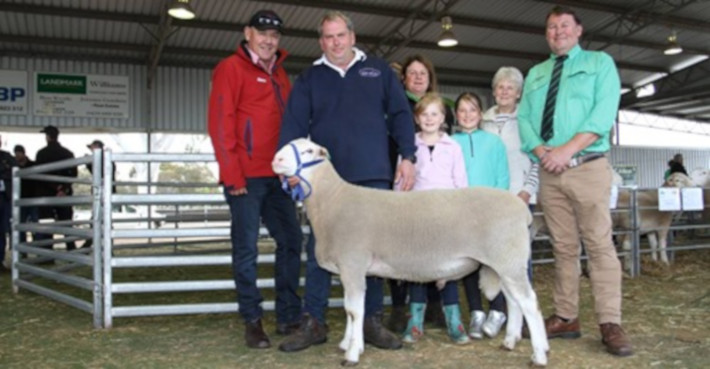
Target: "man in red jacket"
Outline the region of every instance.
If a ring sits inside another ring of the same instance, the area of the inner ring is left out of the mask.
[[[283,22],[274,11],[262,10],[255,13],[244,30],[245,39],[234,54],[221,61],[213,71],[208,117],[208,128],[219,167],[220,179],[231,214],[232,265],[240,313],[244,321],[246,346],[253,348],[269,348],[270,342],[262,327],[261,320],[263,313],[261,305],[263,299],[257,287],[257,244],[261,218],[276,242],[275,278],[277,333],[288,334],[297,328],[301,315],[301,300],[297,293],[299,281],[302,234],[293,203],[282,189],[278,178],[270,167],[277,147],[282,116],[291,86],[282,64],[287,54],[285,50],[278,48]]]

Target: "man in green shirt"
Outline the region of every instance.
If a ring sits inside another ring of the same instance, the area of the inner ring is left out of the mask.
[[[612,171],[604,153],[609,150],[609,136],[618,111],[620,96],[620,79],[613,60],[607,53],[582,50],[578,43],[582,32],[581,22],[573,10],[556,6],[548,15],[546,22],[546,39],[552,52],[551,58],[533,67],[527,76],[518,115],[522,148],[535,161],[540,163],[540,200],[551,235],[555,260],[554,313],[545,322],[548,338],[577,338],[581,336],[579,320],[579,270],[580,240],[584,243],[589,259],[596,316],[607,351],[615,355],[627,356],[632,354],[632,346],[621,326],[621,267],[612,241],[609,205]]]

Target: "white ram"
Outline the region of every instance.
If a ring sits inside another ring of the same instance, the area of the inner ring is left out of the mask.
[[[364,349],[363,330],[365,282],[367,275],[419,282],[458,280],[482,264],[481,287],[491,299],[502,289],[508,301],[509,319],[503,346],[512,350],[520,337],[524,317],[527,322],[533,349],[532,364],[543,366],[547,363],[548,342],[536,295],[526,276],[527,261],[530,254],[528,228],[531,218],[524,203],[506,191],[485,188],[399,192],[363,188],[345,182],[336,172],[329,160],[325,149],[306,139],[296,139],[277,153],[271,166],[277,174],[299,177],[306,195],[305,204],[317,242],[315,252],[319,265],[330,272],[339,274],[344,290],[344,304],[347,320],[344,337],[339,346],[345,353],[344,365],[356,365]]]
[[[641,235],[647,235],[651,251],[652,259],[656,262],[659,258],[663,263],[669,264],[667,253],[667,236],[675,213],[671,212],[658,210],[658,191],[639,191],[637,194],[638,211],[637,209],[637,222]],[[680,173],[672,173],[662,186],[667,187],[689,187],[693,186],[693,182],[687,175]],[[621,213],[614,213],[612,218],[615,228],[629,229],[633,228],[632,220],[629,213],[619,212]],[[630,199],[630,192],[626,191],[620,191],[617,204],[619,209],[629,209]],[[631,234],[622,234],[620,238],[622,245],[622,249],[627,252],[631,250]],[[631,257],[625,258],[625,270],[630,270]]]

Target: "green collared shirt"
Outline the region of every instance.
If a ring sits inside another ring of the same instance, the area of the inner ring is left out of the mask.
[[[594,51],[585,51],[577,44],[569,53],[562,72],[553,120],[554,132],[553,137],[546,142],[540,136],[542,116],[556,55],[552,54],[549,59],[533,67],[525,80],[522,98],[519,105],[518,117],[522,150],[528,152],[535,162],[539,160],[531,151],[539,145],[554,147],[560,146],[566,143],[579,133],[594,133],[600,137],[579,154],[606,152],[610,147],[609,136],[617,115],[620,99],[620,79],[614,61],[607,53]]]

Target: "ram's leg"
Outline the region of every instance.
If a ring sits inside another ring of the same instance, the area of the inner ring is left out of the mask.
[[[523,319],[522,311],[518,303],[511,295],[505,286],[501,286],[502,290],[507,302],[508,314],[508,319],[506,325],[506,332],[503,343],[503,348],[509,350],[513,350],[517,342],[521,339]]]
[[[520,272],[511,275],[501,276],[502,290],[507,291],[509,299],[509,306],[517,304],[521,311],[527,323],[531,337],[531,342],[533,349],[532,364],[538,366],[545,366],[547,363],[547,351],[549,351],[549,346],[545,330],[543,318],[539,309],[536,295],[522,268]],[[515,337],[521,333],[516,334],[507,329],[504,345],[508,342],[515,341]]]
[[[340,344],[340,348],[345,349],[345,358],[341,365],[348,366],[356,366],[359,360],[359,356],[364,350],[364,344],[363,329],[366,280],[364,273],[359,273],[341,269],[341,274],[340,278],[344,289],[344,307],[347,315],[348,323],[344,337]]]
[[[658,261],[658,257],[657,253],[658,249],[658,241],[655,232],[652,232],[647,235],[651,251],[652,260],[654,261]]]
[[[660,256],[661,261],[667,265],[669,265],[669,261],[667,251],[667,241],[668,231],[667,229],[665,230],[659,230],[658,233],[658,249]]]

